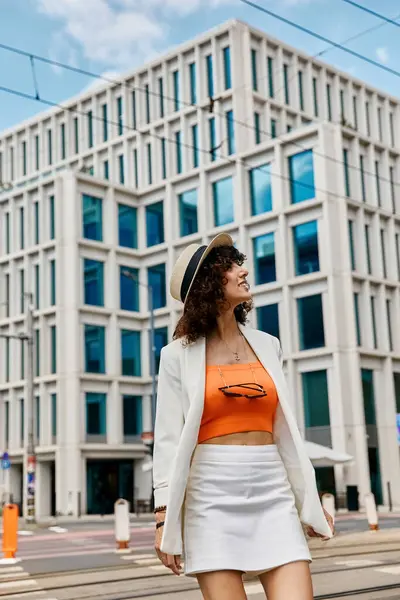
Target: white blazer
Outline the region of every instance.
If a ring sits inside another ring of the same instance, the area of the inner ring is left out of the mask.
[[[172,555],[182,553],[182,511],[192,455],[196,447],[204,403],[205,375],[206,364],[205,339],[203,338],[185,347],[177,339],[162,349],[159,375],[153,465],[154,500],[155,506],[168,505],[161,546],[162,551]],[[324,515],[318,494],[314,471],[289,404],[289,394],[282,368],[282,354],[279,340],[271,335],[242,325],[240,329],[275,384],[279,399],[274,426],[274,438],[285,466],[294,495],[301,523],[312,526],[316,532],[332,538],[332,533]]]

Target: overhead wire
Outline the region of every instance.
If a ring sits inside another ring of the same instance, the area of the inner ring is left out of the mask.
[[[279,173],[274,172],[262,165],[256,165],[250,164],[244,159],[238,156],[235,158],[219,153],[219,158],[227,161],[235,166],[239,163],[250,169],[264,172],[271,177],[275,177],[293,184],[298,184],[304,189],[312,189],[313,191],[343,200],[348,200],[345,196],[332,191],[316,187],[315,185],[308,184],[298,180]],[[36,101],[51,107],[57,107],[63,110],[76,114],[87,116],[87,113],[72,107],[65,106],[56,102],[41,97],[37,98],[33,95],[4,86],[0,86],[0,92],[11,94],[26,99]],[[141,132],[136,128],[122,123],[122,128],[131,131],[147,134],[152,137],[177,145],[180,144],[175,140],[149,132]],[[208,155],[210,154],[210,150],[195,146],[186,142],[181,142],[180,145],[192,150],[197,150],[202,153]],[[121,125],[118,121],[114,121],[106,120],[100,116],[93,115],[93,119],[102,122],[106,122],[117,127]],[[353,200],[362,204],[366,204],[361,200]]]
[[[393,25],[400,28],[400,24],[394,19],[388,17],[371,9],[352,0],[341,0],[344,2],[379,19],[384,21],[389,24]]]

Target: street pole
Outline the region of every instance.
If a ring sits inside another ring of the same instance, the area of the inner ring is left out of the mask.
[[[34,427],[35,420],[34,413],[34,342],[33,319],[33,294],[27,294],[26,326],[27,329],[25,339],[28,345],[27,368],[26,396],[27,404],[26,408],[28,429],[26,441],[26,475],[27,479],[26,484],[26,522],[33,525],[36,521],[35,501],[36,473],[36,463],[35,450]]]

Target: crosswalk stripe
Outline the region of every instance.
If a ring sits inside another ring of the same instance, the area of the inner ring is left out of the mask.
[[[10,577],[11,576],[18,579],[26,577],[26,573],[22,572],[12,573],[4,574],[0,572],[0,580],[9,579]]]
[[[398,565],[393,565],[395,566],[390,566],[373,569],[376,571],[384,573],[389,574],[397,575],[400,574],[400,566]]]
[[[20,572],[23,571],[23,567],[19,566],[1,567],[0,565],[0,574],[4,574]]]
[[[158,565],[153,565],[148,568],[154,571],[164,571],[168,572],[168,569],[162,564]]]
[[[10,588],[16,588],[26,586],[38,587],[38,585],[36,581],[32,579],[26,579],[22,581],[11,581],[4,583],[0,583],[0,592],[6,590]]]
[[[158,559],[154,558],[156,557],[151,557],[153,558],[139,559],[133,562],[137,563],[140,566],[146,566],[156,564]]]

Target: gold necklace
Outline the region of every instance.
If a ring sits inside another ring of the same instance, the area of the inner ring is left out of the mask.
[[[227,343],[222,337],[221,335],[219,336],[227,348],[233,355],[236,362],[240,362],[241,360],[238,351],[233,351]],[[240,337],[244,338],[243,337],[239,331],[239,333]]]

